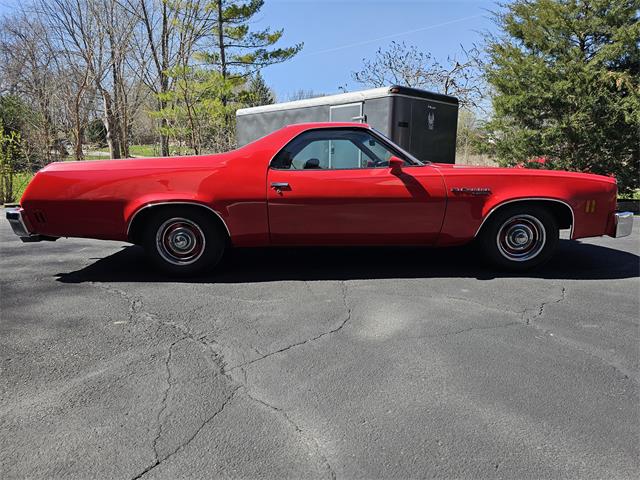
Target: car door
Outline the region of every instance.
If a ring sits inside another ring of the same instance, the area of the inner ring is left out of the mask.
[[[429,245],[434,243],[442,226],[446,201],[446,195],[443,180],[438,170],[428,165],[411,164],[409,159],[401,170],[389,169],[389,157],[403,155],[391,145],[365,128],[327,128],[306,131],[290,142],[273,160],[267,175],[267,192],[270,239],[273,244],[290,245],[354,245],[406,244]]]

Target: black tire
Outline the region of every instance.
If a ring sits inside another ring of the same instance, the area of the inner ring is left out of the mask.
[[[500,269],[512,271],[524,271],[542,265],[552,257],[557,247],[559,239],[559,228],[555,216],[544,207],[532,205],[516,205],[504,207],[495,212],[487,221],[480,232],[479,245],[484,254],[489,262]]]
[[[151,214],[143,227],[142,244],[149,258],[153,265],[164,272],[174,276],[194,276],[214,267],[223,256],[227,242],[227,235],[210,216],[207,212],[194,208],[175,206],[159,209]]]

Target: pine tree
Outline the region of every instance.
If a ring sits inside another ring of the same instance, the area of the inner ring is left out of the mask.
[[[251,19],[263,8],[264,0],[251,0],[247,1],[229,0],[213,0],[209,7],[217,12],[214,29],[214,45],[211,51],[201,53],[202,60],[215,67],[225,79],[234,76],[245,76],[269,65],[283,62],[290,59],[302,49],[302,43],[289,47],[271,48],[282,38],[283,29],[272,31],[268,28],[260,31],[251,31],[249,25]]]
[[[246,88],[242,96],[242,103],[249,107],[273,104],[275,102],[275,98],[273,92],[266,83],[260,72],[257,72],[249,81]]]
[[[638,188],[640,160],[638,136],[640,129],[640,24],[638,20],[640,0],[516,0],[511,3],[501,5],[502,10],[495,14],[495,19],[502,31],[502,35],[488,39],[487,79],[494,91],[493,103],[494,119],[487,125],[494,139],[495,152],[503,164],[514,164],[534,157],[545,156],[549,167],[616,175],[622,192]]]
[[[215,13],[211,35],[212,45],[208,50],[197,52],[196,57],[202,66],[197,68],[197,76],[201,85],[195,88],[202,93],[200,98],[208,103],[207,110],[220,117],[210,119],[214,150],[223,150],[235,147],[235,122],[234,111],[252,97],[258,95],[251,102],[273,103],[273,99],[267,86],[258,72],[264,67],[289,60],[301,50],[302,43],[287,47],[275,47],[282,37],[283,29],[273,31],[269,28],[256,31],[250,29],[250,22],[263,6],[264,0],[212,0],[207,7]]]

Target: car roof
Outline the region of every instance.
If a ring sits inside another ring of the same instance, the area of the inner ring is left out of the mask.
[[[329,128],[344,127],[357,128],[370,129],[369,125],[365,123],[353,122],[309,122],[303,123],[290,124],[282,128],[293,128],[301,131],[309,129],[320,128]]]

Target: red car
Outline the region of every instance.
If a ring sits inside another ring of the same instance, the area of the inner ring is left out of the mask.
[[[553,255],[561,229],[571,229],[571,239],[607,235],[618,237],[630,234],[634,217],[629,213],[616,213],[617,184],[612,177],[557,171],[468,167],[420,161],[365,124],[341,123],[313,123],[287,126],[244,147],[224,154],[183,157],[52,163],[37,173],[24,193],[19,207],[8,210],[7,217],[17,235],[24,241],[52,240],[61,237],[81,237],[125,241],[142,245],[156,265],[173,274],[194,274],[218,263],[227,247],[306,245],[409,245],[448,246],[466,244],[477,238],[485,256],[500,267],[519,271],[544,263]]]

